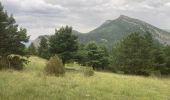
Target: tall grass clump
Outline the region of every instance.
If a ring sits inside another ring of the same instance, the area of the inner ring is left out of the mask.
[[[83,70],[84,76],[89,76],[87,77],[92,76],[94,75],[94,71],[92,67],[85,67]]]
[[[61,59],[57,56],[53,56],[55,57],[51,57],[49,61],[47,63],[45,69],[45,73],[49,75],[62,76],[65,74],[65,68],[63,64]]]

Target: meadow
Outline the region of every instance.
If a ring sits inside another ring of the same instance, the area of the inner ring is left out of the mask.
[[[61,77],[50,76],[43,74],[43,69],[47,61],[43,59],[36,57],[30,57],[29,60],[30,61],[25,67],[23,71],[5,70],[0,71],[0,100],[170,100],[170,78],[145,77],[137,76],[123,75],[106,72],[95,72],[94,76],[88,77],[84,76],[80,69],[83,67],[74,64],[70,64],[66,65],[66,69],[73,69],[66,72],[65,76]]]

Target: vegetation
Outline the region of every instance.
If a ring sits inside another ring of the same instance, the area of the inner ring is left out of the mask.
[[[45,68],[45,72],[48,74],[54,75],[57,76],[61,76],[65,74],[65,68],[63,64],[61,59],[57,56],[53,56],[55,57],[51,57],[47,64]]]
[[[169,58],[167,53],[164,51],[169,51],[165,49],[164,50],[161,48],[167,48],[169,47],[164,47],[161,45],[156,45],[154,40],[152,39],[152,35],[149,33],[143,34],[145,35],[141,35],[138,33],[133,33],[129,35],[125,38],[118,44],[114,47],[113,52],[113,66],[117,66],[115,69],[122,71],[127,74],[145,75],[149,75],[156,71],[161,73],[162,74],[168,73],[169,69],[167,65],[168,65],[168,60],[164,60]]]
[[[156,34],[154,32],[164,32],[138,20],[130,19],[125,16],[122,16],[115,21],[112,21],[103,25],[99,28],[95,30],[99,33],[101,41],[93,37],[89,37],[90,40],[87,44],[79,44],[77,36],[73,34],[72,27],[63,27],[55,31],[55,34],[48,40],[42,36],[38,50],[32,43],[27,50],[24,44],[29,38],[26,34],[26,29],[22,28],[19,29],[12,15],[8,16],[7,12],[3,8],[0,3],[0,79],[0,99],[5,100],[28,100],[32,99],[39,100],[55,99],[60,100],[81,100],[114,100],[112,99],[121,100],[127,99],[132,100],[169,100],[170,85],[170,81],[167,76],[170,75],[170,46],[162,45],[152,37],[160,38],[160,36],[151,36]],[[109,45],[113,44],[124,36],[124,38],[119,43],[113,46],[113,50],[107,49],[105,43],[109,42]],[[125,30],[127,32],[136,30],[135,24],[130,23],[143,23],[138,25],[142,32],[138,32],[125,34]],[[124,73],[124,75],[109,73],[113,69],[115,72]],[[122,34],[114,34],[113,38],[112,30],[122,32]],[[152,34],[145,31],[148,27],[151,27]],[[29,58],[26,57],[27,54],[40,56],[41,58],[32,56]],[[140,75],[151,76],[149,77],[129,76],[132,75]],[[102,71],[110,71],[108,72],[96,72],[100,69]],[[95,39],[100,45],[95,42],[90,41]],[[105,32],[111,34],[107,36]],[[109,37],[109,41],[104,39]],[[161,77],[155,77],[155,75],[159,75]],[[92,36],[95,35],[92,30]],[[101,28],[106,26],[109,28]],[[54,77],[56,76],[64,76],[62,77]],[[17,70],[23,70],[21,71],[15,71]],[[126,76],[125,74],[131,74]],[[146,25],[146,27],[142,26]]]
[[[168,43],[170,39],[170,33],[151,25],[143,21],[126,16],[122,15],[120,17],[114,20],[108,20],[104,23],[95,29],[85,34],[80,33],[76,32],[74,33],[77,34],[79,38],[78,39],[80,43],[84,43],[84,44],[89,42],[90,41],[95,41],[95,42],[100,44],[104,44],[110,49],[112,49],[113,44],[114,45],[121,40],[131,33],[136,32],[140,33],[141,34],[145,34],[145,32],[150,31],[154,38],[155,39],[161,40],[161,42],[166,44],[166,42]],[[160,33],[158,36],[157,32]]]
[[[33,43],[32,42],[28,48],[29,55],[37,55],[37,51]]]
[[[153,69],[152,63],[153,64],[152,60],[151,49],[152,45],[148,42],[145,36],[140,36],[140,34],[138,33],[132,33],[126,38],[119,43],[121,44],[118,44],[114,51],[116,51],[117,52],[113,52],[114,56],[114,64],[120,67],[120,71],[121,70],[128,74],[137,74],[148,75]]]
[[[58,30],[55,31],[55,35],[53,35],[50,39],[49,43],[50,47],[50,50],[51,54],[55,55],[55,54],[59,55],[59,56],[63,61],[64,65],[67,61],[68,63],[72,58],[73,60],[74,55],[78,48],[77,36],[73,35],[72,32],[72,27],[71,27],[65,26],[67,27],[63,27]]]
[[[49,47],[47,41],[47,39],[43,37],[42,38],[40,42],[40,46],[38,48],[38,55],[43,58],[48,59],[50,56]]]
[[[9,61],[8,56],[12,54],[25,55],[26,53],[25,49],[25,45],[23,43],[28,41],[29,37],[26,34],[26,29],[22,28],[19,29],[18,25],[17,25],[15,20],[12,15],[10,16],[9,17],[6,11],[4,11],[3,7],[0,2],[0,59],[1,61],[0,68],[8,68],[12,67],[9,63]]]
[[[52,99],[59,100],[94,100],[94,99],[101,100],[127,100],[125,99],[134,100],[168,100],[170,99],[169,95],[170,91],[170,80],[167,78],[145,77],[134,76],[124,75],[120,75],[112,73],[100,72],[95,72],[94,76],[90,77],[86,77],[80,72],[82,71],[69,71],[64,75],[66,76],[62,77],[47,76],[42,73],[47,61],[41,58],[35,57],[30,57],[29,60],[30,62],[26,65],[24,70],[21,72],[10,70],[4,71],[0,71],[0,96],[1,100],[28,100],[32,99],[41,100],[50,100],[48,99],[54,100]],[[75,69],[75,66],[71,67]]]
[[[86,51],[87,49],[87,57],[88,59],[87,64],[88,66],[92,66],[94,68],[92,69],[101,68],[103,69],[108,66],[109,62],[107,56],[108,58],[107,51],[105,51],[105,49],[101,47],[97,46],[98,45],[94,42],[90,42],[92,43],[87,44]]]
[[[85,76],[93,76],[94,75],[94,71],[93,68],[89,67],[85,67],[83,71]]]

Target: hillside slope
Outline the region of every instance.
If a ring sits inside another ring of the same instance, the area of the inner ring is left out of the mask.
[[[160,43],[165,44],[170,44],[170,33],[160,29],[145,22],[137,19],[132,18],[122,15],[120,17],[115,20],[109,20],[107,21],[99,27],[90,32],[86,34],[79,34],[79,41],[83,43],[85,42],[85,43],[89,41],[97,41],[99,43],[105,43],[111,46],[112,45],[123,38],[127,36],[129,33],[134,32],[140,32],[142,34],[148,32],[149,32],[153,35],[154,39],[158,40]]]
[[[66,75],[62,77],[47,76],[43,73],[43,69],[47,61],[37,57],[30,57],[29,59],[30,61],[26,67],[23,71],[15,71],[11,70],[5,71],[0,71],[0,99],[3,100],[170,100],[170,95],[169,97],[170,89],[170,79],[166,78],[162,79],[149,77],[129,76],[115,74],[111,73],[101,72],[95,72],[95,75],[91,77],[85,77],[81,71],[72,71],[66,72]],[[76,67],[72,64],[72,68]]]

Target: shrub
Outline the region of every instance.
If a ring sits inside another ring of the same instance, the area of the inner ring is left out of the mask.
[[[85,67],[83,71],[84,75],[87,76],[93,76],[94,75],[94,71],[92,67]]]
[[[8,69],[9,68],[17,70],[22,70],[24,67],[24,63],[27,63],[27,60],[24,58],[18,55],[10,55],[7,57],[0,58],[0,69]]]
[[[63,64],[61,59],[57,56],[53,56],[55,57],[51,57],[46,66],[45,69],[46,74],[54,75],[57,76],[61,76],[65,74],[65,68]]]
[[[12,58],[11,56],[9,60],[10,62],[10,67],[16,70],[22,70],[24,67],[24,63],[27,63],[27,60],[19,56],[12,56]]]

